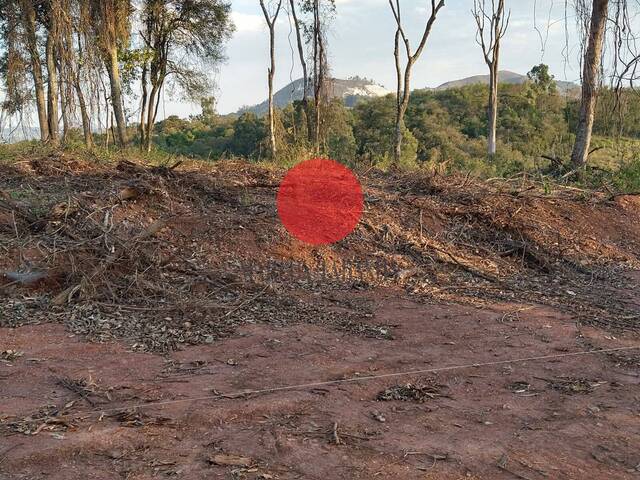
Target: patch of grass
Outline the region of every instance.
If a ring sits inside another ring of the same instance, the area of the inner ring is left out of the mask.
[[[612,182],[616,189],[623,193],[640,192],[640,159],[636,159],[625,164],[613,175]]]
[[[640,158],[640,139],[624,137],[613,138],[609,137],[594,136],[591,146],[592,150],[597,149],[590,155],[589,160],[590,165],[613,172],[623,168],[628,164],[633,161]]]
[[[116,163],[123,160],[135,160],[140,161],[146,164],[157,166],[166,166],[174,164],[180,157],[154,148],[151,152],[141,151],[138,147],[132,146],[122,149],[97,145],[90,149],[86,148],[83,144],[72,144],[65,147],[65,151],[82,159],[99,164],[105,164]]]
[[[52,151],[51,147],[34,140],[35,141],[25,141],[9,144],[0,144],[0,163],[13,163],[24,160],[24,159],[29,157],[46,155]]]

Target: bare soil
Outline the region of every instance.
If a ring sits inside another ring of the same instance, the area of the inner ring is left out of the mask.
[[[274,197],[282,172],[237,162],[157,168],[126,162],[101,165],[61,154],[0,165],[0,292],[0,479],[150,479],[154,478],[339,479],[640,479],[640,350],[574,355],[586,351],[640,346],[639,248],[640,212],[636,198],[559,187],[549,194],[529,180],[483,183],[464,178],[360,173],[367,199],[362,223],[350,238],[331,247],[311,248],[290,239],[276,218]]]

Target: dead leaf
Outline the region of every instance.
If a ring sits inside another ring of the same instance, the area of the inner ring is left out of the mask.
[[[71,205],[65,202],[60,202],[51,207],[50,214],[51,218],[60,218],[65,217],[71,215],[77,211],[77,209]]]
[[[140,197],[142,193],[138,188],[130,186],[121,189],[118,196],[121,201],[131,201],[136,199]]]

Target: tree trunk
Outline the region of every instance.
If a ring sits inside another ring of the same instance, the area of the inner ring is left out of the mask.
[[[391,166],[392,168],[396,168],[399,166],[402,152],[403,126],[404,121],[403,120],[404,115],[398,109],[396,116],[395,136],[394,141],[394,160]]]
[[[103,94],[105,101],[105,137],[104,146],[108,151],[109,143],[109,126],[110,112],[110,108],[108,96],[105,88],[103,85]],[[98,99],[99,101],[99,94]]]
[[[49,140],[53,145],[57,145],[59,141],[58,106],[58,80],[57,69],[55,59],[55,24],[50,27],[46,43],[46,57],[48,80],[47,105],[48,115]]]
[[[487,147],[489,157],[495,156],[497,149],[497,125],[498,103],[499,63],[500,58],[501,42],[506,33],[510,18],[510,12],[505,16],[505,0],[501,0],[497,3],[493,0],[487,6],[487,0],[474,0],[472,12],[476,21],[477,29],[476,39],[482,50],[485,62],[489,69],[489,99],[487,109],[488,146]]]
[[[23,24],[25,29],[26,35],[27,46],[30,56],[32,75],[34,82],[35,96],[41,139],[43,142],[48,140],[49,134],[46,105],[44,83],[42,72],[42,66],[38,50],[36,32],[36,16],[32,1],[28,0],[23,0],[21,4],[23,12]]]
[[[60,102],[61,114],[63,123],[63,127],[62,142],[65,145],[68,140],[68,138],[71,127],[68,108],[68,99],[66,93],[62,88],[64,80],[60,83]],[[60,72],[60,76],[63,76],[62,72]]]
[[[265,5],[264,0],[260,0],[260,4],[269,30],[270,67],[268,69],[268,112],[269,130],[271,155],[272,159],[276,159],[277,149],[275,131],[275,114],[273,94],[273,83],[275,72],[275,26],[280,10],[282,4],[282,0],[278,0],[276,11],[272,16]]]
[[[91,123],[91,116],[89,112],[82,87],[81,66],[77,58],[83,58],[83,46],[80,31],[77,34],[77,42],[78,50],[77,54],[74,54],[74,63],[72,75],[73,88],[74,88],[80,109],[83,132],[84,141],[87,149],[92,149],[94,145]],[[72,33],[69,33],[69,37],[67,43],[73,49]]]
[[[76,78],[74,85],[81,113],[82,124],[85,146],[90,149],[93,148],[93,139],[91,127],[91,119],[87,107],[83,92],[82,91],[79,78]]]
[[[399,168],[402,154],[403,133],[405,124],[404,119],[409,104],[410,96],[410,83],[411,71],[413,64],[410,62],[406,65],[404,77],[404,84],[397,111],[396,120],[395,145],[394,152],[394,161],[391,168]]]
[[[140,145],[140,150],[143,151],[147,145],[146,134],[146,113],[148,97],[148,64],[145,60],[141,76],[141,82],[142,96],[141,100],[140,121],[139,129]]]
[[[445,0],[439,0],[436,5],[436,0],[432,0],[432,9],[431,14],[427,22],[419,45],[414,54],[411,53],[410,44],[402,25],[399,0],[388,0],[396,22],[396,27],[394,53],[397,80],[396,103],[396,123],[394,147],[394,157],[391,168],[397,168],[400,164],[402,152],[402,145],[404,125],[404,117],[408,108],[410,97],[410,84],[412,67],[419,58],[425,46],[439,11],[445,4]],[[407,61],[403,76],[400,58],[400,47],[401,39],[406,51]]]
[[[115,118],[117,134],[117,140],[120,147],[124,147],[127,143],[126,122],[124,111],[122,91],[120,75],[118,61],[117,48],[113,47],[108,52],[106,60],[106,65],[108,72],[110,83],[111,97],[111,101]]]
[[[411,72],[414,60],[410,56],[407,62],[403,76],[400,58],[400,37],[401,33],[398,29],[396,36],[394,53],[396,68],[397,83],[396,100],[396,120],[394,146],[394,158],[390,168],[398,168],[401,162],[404,124],[404,118],[409,105],[410,95],[410,86]]]
[[[322,114],[321,110],[323,97],[325,94],[325,62],[324,41],[320,29],[318,33],[319,49],[319,70],[317,94],[316,107],[316,133],[315,143],[316,147],[316,154],[320,155],[321,150],[322,132]],[[319,29],[320,27],[320,21],[319,23]]]
[[[302,37],[300,24],[296,13],[295,4],[295,0],[290,0],[290,8],[294,23],[296,34],[299,58],[300,60],[303,72],[303,97],[302,101],[303,111],[305,112],[305,116],[307,131],[307,138],[310,144],[312,140],[312,122],[309,113],[309,104],[308,100],[309,86],[309,80],[307,64],[305,59],[304,44]]]
[[[609,0],[593,0],[588,43],[584,58],[581,101],[576,137],[571,159],[574,168],[583,168],[587,162],[591,141],[597,95],[597,90],[600,71],[608,9]]]
[[[268,100],[269,110],[268,114],[269,118],[269,126],[270,142],[272,159],[276,159],[277,149],[275,131],[275,119],[273,87],[273,83],[275,71],[275,44],[274,27],[273,24],[269,27],[270,33],[270,67],[268,70]]]
[[[320,30],[321,26],[319,0],[314,0],[313,9],[314,22],[313,33],[314,76],[314,101],[315,113],[314,138],[314,150],[316,155],[320,155],[320,144],[321,114],[320,110],[322,90],[322,57],[323,53],[322,46],[322,39]]]
[[[399,49],[401,29],[398,27],[395,36],[394,56],[396,71],[396,119],[394,145],[394,159],[392,165],[392,167],[399,165],[401,156],[402,136],[402,131],[403,115],[401,111],[402,97],[402,69],[400,61],[400,54]]]
[[[112,109],[111,111],[110,121],[110,125],[109,129],[111,134],[111,137],[114,141],[115,144],[116,135],[114,129],[114,123],[115,125],[114,117],[114,113]]]
[[[497,62],[490,67],[490,89],[488,115],[488,154],[491,156],[495,156],[497,149],[497,121],[498,99],[498,67]]]
[[[146,132],[145,142],[144,147],[145,151],[150,152],[151,150],[151,145],[152,135],[154,124],[155,118],[155,114],[157,111],[156,104],[159,103],[159,99],[157,98],[159,94],[159,88],[155,85],[153,85],[149,96],[147,117]]]

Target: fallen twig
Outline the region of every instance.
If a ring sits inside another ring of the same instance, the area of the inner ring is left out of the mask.
[[[333,426],[333,430],[332,434],[333,440],[335,445],[341,445],[342,443],[338,433],[338,422],[334,422]]]

